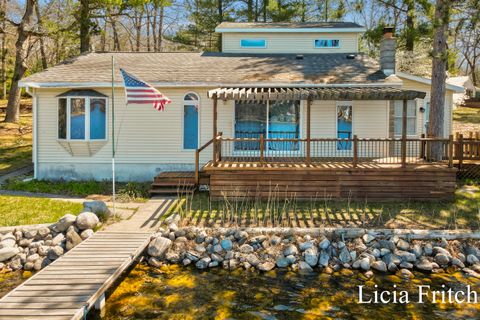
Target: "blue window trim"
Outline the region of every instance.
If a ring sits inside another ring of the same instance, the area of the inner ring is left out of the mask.
[[[200,145],[200,132],[201,110],[201,104],[200,95],[197,93],[193,91],[189,91],[184,94],[183,102],[182,107],[182,113],[181,111],[182,117],[182,151],[190,152],[196,150],[196,148],[185,148],[184,142],[185,138],[185,117],[184,119],[185,106],[197,104],[198,105],[197,116],[197,149]],[[185,98],[189,95],[193,95],[197,98],[192,100],[186,100]]]
[[[339,39],[315,39],[314,42],[314,48],[319,49],[337,49],[341,47],[341,44]],[[337,41],[338,45],[336,46],[317,46],[317,41]]]
[[[267,41],[264,39],[241,39],[240,42],[240,47],[243,48],[266,48],[267,46]],[[250,45],[244,44],[244,41],[254,41],[263,42],[263,45]]]

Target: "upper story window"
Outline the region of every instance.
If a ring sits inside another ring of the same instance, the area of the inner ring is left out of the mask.
[[[106,119],[107,109],[107,100],[106,96],[93,90],[71,90],[59,96],[58,103],[58,139],[67,140],[77,140],[81,141],[98,140],[107,140],[106,132],[107,124]]]
[[[266,48],[266,40],[264,39],[243,39],[241,40],[240,41],[240,46],[243,48]]]
[[[340,40],[332,39],[316,39],[315,42],[315,48],[339,48],[340,46]]]

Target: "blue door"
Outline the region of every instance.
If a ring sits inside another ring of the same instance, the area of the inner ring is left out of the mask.
[[[198,149],[198,111],[196,107],[192,105],[184,105],[184,132],[183,149]]]

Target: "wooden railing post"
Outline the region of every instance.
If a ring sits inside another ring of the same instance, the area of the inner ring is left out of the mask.
[[[426,136],[425,134],[421,134],[420,149],[420,158],[425,160],[426,158],[426,144],[425,140],[424,140]]]
[[[306,141],[306,164],[309,165],[311,164],[311,100],[307,98],[307,116]]]
[[[453,135],[449,135],[448,150],[448,165],[450,168],[453,167],[453,155],[454,141],[454,137]]]
[[[353,167],[356,168],[358,163],[358,137],[359,136],[355,135],[353,137]]]
[[[199,181],[199,155],[200,153],[199,149],[196,149],[195,154],[195,184],[198,185]]]
[[[260,134],[260,162],[263,163],[264,163],[264,138],[263,134]]]
[[[403,102],[402,124],[402,133],[401,154],[401,164],[404,169],[406,167],[407,145],[407,138],[406,140],[407,134],[407,108],[408,100],[404,99]]]
[[[459,149],[458,153],[459,169],[462,169],[463,164],[464,152],[464,147],[463,134],[461,134],[459,135],[458,144],[458,149]]]
[[[223,132],[219,132],[217,135],[218,140],[217,153],[217,161],[221,161],[222,159],[222,140]]]
[[[216,165],[217,163],[216,157],[217,151],[217,143],[216,139],[217,135],[217,107],[218,101],[217,96],[214,96],[213,99],[213,140],[214,138],[213,145],[213,157],[212,162],[213,160],[213,165]]]

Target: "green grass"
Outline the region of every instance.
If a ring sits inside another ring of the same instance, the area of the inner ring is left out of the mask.
[[[46,193],[70,196],[79,197],[86,197],[92,195],[103,195],[108,196],[112,195],[112,186],[111,181],[58,181],[36,180],[25,181],[15,180],[10,180],[2,187],[7,190],[24,191],[38,193]],[[149,183],[140,183],[131,182],[127,183],[116,183],[117,198],[121,201],[138,201],[142,202],[149,197],[148,192]]]
[[[0,195],[0,226],[11,226],[31,224],[38,224],[55,222],[64,215],[68,213],[77,215],[81,211],[83,207],[81,203],[73,203],[64,201],[39,198]]]
[[[232,200],[210,201],[206,193],[196,194],[192,197],[183,197],[174,211],[180,214],[185,225],[199,225],[226,226],[230,225],[253,226],[315,227],[359,227],[435,229],[439,228],[456,229],[480,229],[480,186],[477,184],[458,189],[453,202],[388,202],[382,203],[368,202],[320,200],[314,201],[304,201],[272,199],[268,201],[248,201],[244,199]]]
[[[453,132],[457,132],[467,134],[470,132],[476,132],[480,131],[480,108],[476,108],[458,107],[453,112]]]

